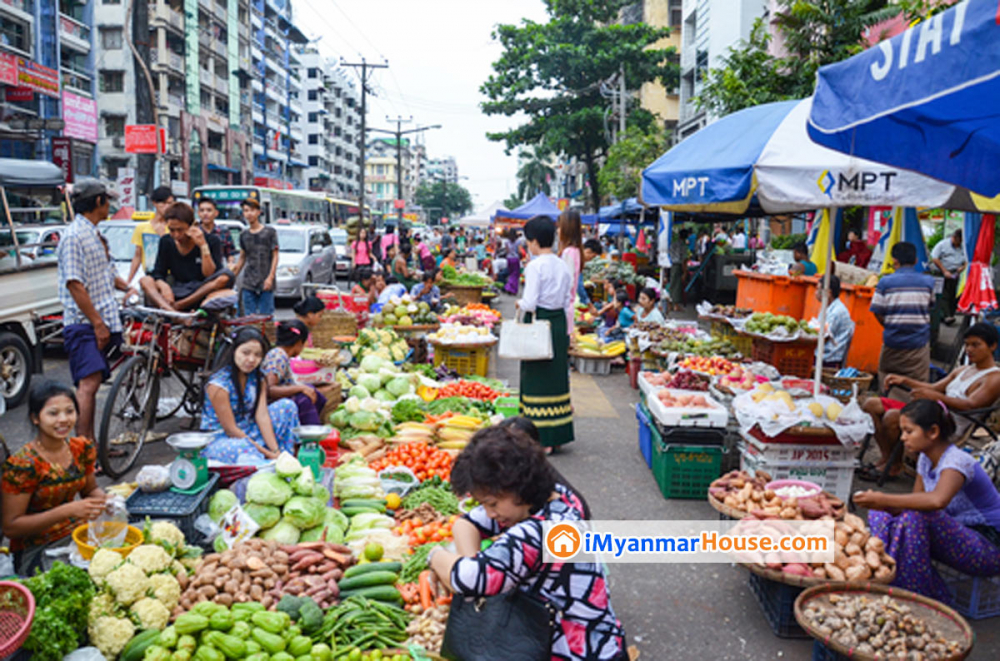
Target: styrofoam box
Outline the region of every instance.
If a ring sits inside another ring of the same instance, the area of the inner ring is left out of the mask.
[[[308,374],[300,375],[296,375],[296,381],[305,384],[315,384],[334,383],[336,379],[336,368],[328,367],[323,367],[315,372]]]
[[[699,395],[704,397],[710,408],[699,407],[691,408],[666,408],[655,394],[647,396],[647,406],[655,419],[662,425],[670,427],[686,426],[695,427],[712,427],[723,428],[727,426],[729,415],[728,409],[713,399],[707,392],[671,389],[667,389],[673,396],[688,395]],[[684,420],[683,415],[702,415],[706,416]],[[665,389],[656,389],[657,392]]]
[[[833,465],[840,466],[853,466],[855,462],[855,449],[846,447],[838,442],[821,445],[803,445],[780,443],[766,443],[742,431],[741,437],[749,452],[759,456],[769,463],[791,463]]]
[[[769,463],[760,456],[745,452],[747,448],[743,446],[741,450],[740,468],[754,476],[758,470],[766,471],[774,480],[783,479],[792,479],[805,480],[817,484],[846,503],[850,499],[854,470],[854,465],[841,466],[813,464],[779,463]]]
[[[644,377],[644,372],[640,372],[638,379],[639,390],[648,398],[653,396],[663,388],[662,386],[652,386]]]

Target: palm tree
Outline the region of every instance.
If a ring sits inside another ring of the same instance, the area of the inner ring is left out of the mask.
[[[520,156],[524,161],[517,173],[518,185],[518,197],[524,200],[529,199],[539,192],[549,195],[551,191],[550,183],[555,177],[555,170],[548,164],[549,152],[543,148],[536,145],[530,153],[522,151]]]

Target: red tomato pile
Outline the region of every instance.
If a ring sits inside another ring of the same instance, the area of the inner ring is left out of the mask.
[[[420,518],[409,519],[402,522],[394,531],[397,535],[406,536],[411,547],[416,547],[428,543],[452,540],[452,525],[458,519],[458,515],[453,515],[442,521],[434,521],[424,524]]]
[[[439,475],[445,481],[449,480],[453,461],[451,455],[428,444],[420,442],[409,442],[401,445],[387,452],[384,457],[370,464],[371,468],[377,471],[393,466],[405,466],[411,469],[419,480],[423,481]]]
[[[438,390],[437,398],[441,399],[451,397],[463,397],[480,400],[491,401],[495,400],[501,394],[483,383],[462,380],[450,382],[446,384]]]

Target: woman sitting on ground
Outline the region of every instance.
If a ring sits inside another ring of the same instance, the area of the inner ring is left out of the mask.
[[[308,337],[308,330],[303,323],[297,320],[280,322],[277,328],[276,346],[267,353],[262,363],[261,370],[267,383],[268,399],[272,402],[285,398],[291,399],[296,405],[300,423],[304,425],[321,425],[320,415],[327,401],[315,386],[296,383],[292,375],[291,360],[301,353]]]
[[[310,336],[306,344],[307,347],[312,347],[312,333],[318,326],[325,310],[325,305],[322,300],[315,296],[309,296],[294,304],[293,309],[297,320],[303,323],[308,330]]]
[[[932,558],[971,576],[992,576],[1000,574],[1000,497],[990,478],[974,457],[953,445],[955,422],[944,402],[921,398],[906,405],[900,413],[902,440],[909,452],[918,454],[916,483],[911,494],[888,494],[869,490],[855,495],[853,503],[869,509],[870,532],[884,543],[886,552],[896,560],[896,576],[892,584],[946,603],[952,603],[951,593],[931,563]]]
[[[267,384],[259,367],[267,350],[267,340],[256,327],[243,327],[237,333],[224,365],[210,377],[207,385],[201,424],[202,431],[214,432],[214,440],[201,452],[205,458],[227,464],[259,464],[275,458],[283,451],[294,453],[295,437],[292,430],[300,424],[296,404],[289,399],[280,399],[268,405],[266,396]]]
[[[4,462],[2,474],[2,500],[3,534],[10,539],[17,573],[24,576],[32,576],[37,568],[41,568],[44,551],[72,534],[76,527],[99,516],[105,507],[106,493],[97,485],[95,476],[96,450],[93,440],[72,436],[78,417],[78,405],[73,389],[56,381],[44,380],[33,385],[28,396],[28,416],[36,431],[35,437]]]
[[[887,393],[892,386],[899,386],[910,389],[910,397],[915,400],[930,400],[941,401],[953,411],[966,411],[992,407],[1000,398],[1000,368],[995,364],[994,353],[1000,341],[1000,335],[993,325],[981,322],[970,327],[964,337],[965,351],[971,364],[957,367],[947,377],[932,384],[891,373],[885,380],[884,388]],[[872,482],[884,469],[900,437],[899,416],[905,402],[885,397],[870,397],[863,405],[864,410],[872,416],[875,427],[875,439],[881,451],[880,462],[873,467],[866,467],[858,475]],[[970,425],[969,420],[959,417],[957,422],[956,439],[961,439]],[[890,476],[898,475],[901,465],[901,457],[890,470]]]
[[[458,598],[491,596],[516,590],[537,591],[538,597],[556,607],[551,629],[551,658],[563,660],[596,660],[619,661],[626,659],[624,631],[611,606],[603,568],[590,562],[548,564],[543,561],[543,522],[580,521],[584,517],[582,504],[565,485],[557,483],[541,446],[520,431],[499,426],[478,431],[472,439],[451,473],[454,492],[471,495],[481,504],[453,524],[453,533],[457,554],[440,547],[431,551],[427,561],[437,576]],[[496,538],[486,550],[480,550],[483,539]]]
[[[658,299],[658,294],[652,287],[646,287],[641,290],[638,297],[638,310],[635,321],[640,322],[661,324],[665,321],[663,316],[657,305]]]

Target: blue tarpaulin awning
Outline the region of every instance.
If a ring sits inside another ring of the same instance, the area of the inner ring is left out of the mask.
[[[554,222],[562,211],[553,203],[549,199],[545,194],[540,193],[523,205],[513,210],[505,210],[501,209],[497,210],[493,216],[494,222],[502,222],[512,220],[525,221],[539,215],[551,217]]]

